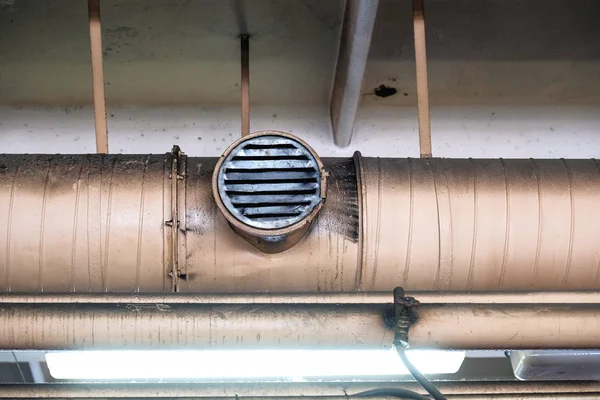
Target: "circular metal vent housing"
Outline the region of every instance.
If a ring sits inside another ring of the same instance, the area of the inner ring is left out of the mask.
[[[294,138],[271,133],[246,138],[227,151],[218,171],[217,180],[218,193],[227,211],[238,220],[251,227],[270,230],[289,227],[301,221],[309,215],[321,201],[321,166],[311,149]]]

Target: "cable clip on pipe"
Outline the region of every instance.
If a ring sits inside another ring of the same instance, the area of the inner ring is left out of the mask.
[[[394,298],[395,326],[393,346],[406,367],[411,374],[431,396],[434,400],[446,400],[445,396],[411,363],[406,354],[406,351],[409,347],[409,330],[411,325],[415,323],[417,319],[416,308],[420,305],[419,301],[412,297],[405,296],[404,288],[396,287],[393,292]]]
[[[396,347],[408,347],[408,336],[410,327],[417,319],[416,309],[421,303],[413,297],[406,297],[403,287],[396,287],[393,292],[394,298],[395,328],[393,346]]]

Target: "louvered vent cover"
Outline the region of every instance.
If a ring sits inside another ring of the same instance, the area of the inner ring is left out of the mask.
[[[227,210],[238,220],[252,227],[262,229],[276,229],[288,227],[300,221],[311,213],[321,200],[321,170],[313,154],[299,142],[287,137],[270,135],[254,137],[241,142],[228,153],[218,173],[217,183],[220,197]]]

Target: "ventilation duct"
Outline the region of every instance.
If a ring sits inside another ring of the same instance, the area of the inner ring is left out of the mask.
[[[267,131],[244,137],[231,145],[217,163],[213,178],[213,192],[216,203],[234,231],[261,250],[270,253],[283,251],[297,243],[306,233],[321,207],[325,196],[325,183],[326,175],[321,162],[316,154],[307,144],[286,133]]]
[[[409,290],[525,290],[600,289],[598,237],[600,233],[600,173],[596,160],[408,159],[386,159],[361,157],[323,159],[322,167],[313,152],[299,140],[283,135],[302,146],[291,149],[314,159],[311,170],[315,176],[327,170],[327,199],[323,204],[324,189],[316,190],[307,208],[274,229],[288,229],[303,221],[306,228],[321,206],[308,231],[297,230],[304,238],[284,251],[270,254],[248,243],[259,244],[269,226],[242,224],[249,210],[219,205],[220,192],[213,194],[213,171],[233,185],[231,176],[218,174],[222,166],[241,156],[236,145],[221,159],[187,157],[178,151],[160,155],[0,155],[0,290],[16,292],[96,292],[112,291],[171,292],[293,292],[374,290],[388,291],[399,285]],[[260,234],[247,238],[256,229]]]

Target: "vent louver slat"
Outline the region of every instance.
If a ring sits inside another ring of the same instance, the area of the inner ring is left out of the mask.
[[[272,191],[279,192],[284,194],[291,191],[302,191],[307,193],[305,194],[314,193],[318,188],[318,182],[297,182],[281,180],[282,181],[272,181],[259,183],[243,182],[235,180],[235,184],[228,183],[226,180],[226,189],[228,193],[233,192],[251,192]]]

